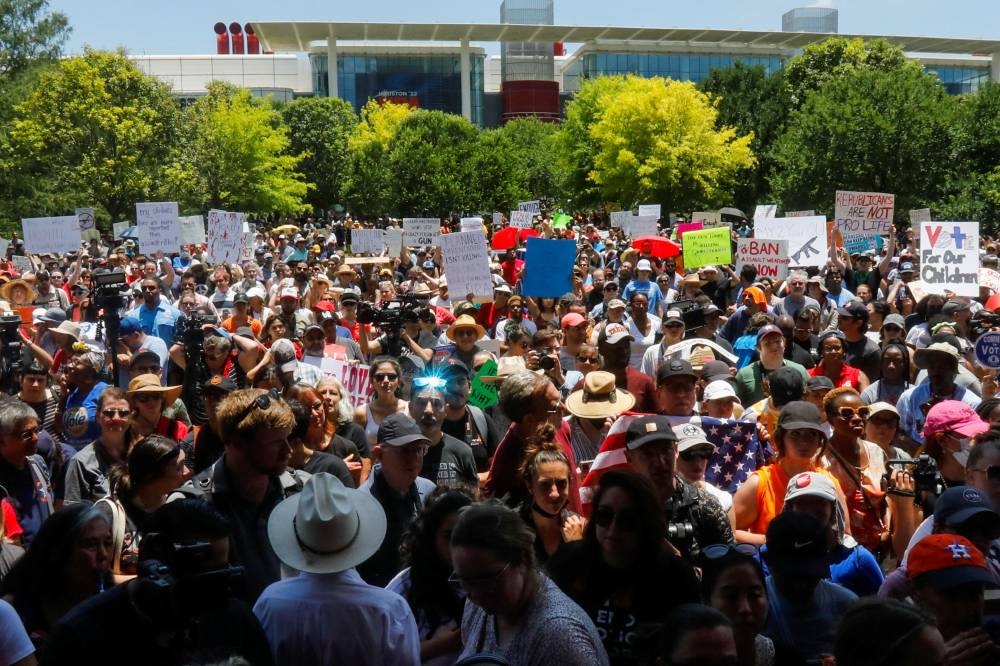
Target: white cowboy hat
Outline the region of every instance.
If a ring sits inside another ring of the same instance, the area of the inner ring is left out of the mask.
[[[306,573],[334,573],[347,570],[367,560],[378,550],[384,539],[387,523],[385,513],[378,501],[369,492],[346,488],[339,479],[327,473],[317,473],[307,480],[301,492],[284,500],[273,509],[268,521],[268,537],[278,559],[291,568]]]

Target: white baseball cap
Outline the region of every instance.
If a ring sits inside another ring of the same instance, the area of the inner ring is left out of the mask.
[[[652,271],[652,267],[648,259],[642,259],[637,263],[636,268],[637,271]]]
[[[734,399],[738,404],[742,404],[734,390],[732,383],[726,380],[717,380],[711,382],[704,388],[703,399],[707,401],[728,398]]]

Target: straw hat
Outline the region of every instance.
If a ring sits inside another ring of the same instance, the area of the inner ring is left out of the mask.
[[[344,571],[364,562],[378,550],[385,536],[387,523],[385,512],[372,494],[366,491],[346,488],[339,479],[327,473],[316,473],[304,485],[302,491],[284,500],[273,509],[268,520],[268,538],[278,559],[289,567],[298,571],[320,574]]]
[[[528,371],[523,357],[519,356],[503,356],[498,359],[498,363],[496,375],[492,376],[481,376],[480,379],[484,384],[491,385],[500,385],[507,377],[518,372]],[[543,371],[537,370],[535,374],[543,374]]]
[[[682,285],[691,286],[704,286],[708,282],[700,278],[697,273],[690,273],[692,274],[685,275],[680,282]]]
[[[162,386],[158,377],[152,374],[143,374],[134,378],[129,382],[127,394],[130,398],[140,393],[153,393],[160,394],[164,399],[164,405],[171,405],[179,398],[182,391],[182,386]]]
[[[12,291],[19,286],[25,289],[28,296],[24,303],[31,304],[37,297],[37,292],[28,282],[23,279],[15,279],[0,287],[0,297],[9,302],[13,305],[17,305],[11,297]]]
[[[615,417],[635,406],[635,397],[627,391],[616,387],[615,382],[615,376],[611,373],[603,371],[594,371],[587,374],[584,380],[583,388],[570,394],[565,403],[568,410],[574,415],[580,418],[600,418]]]
[[[447,336],[450,340],[455,341],[455,332],[464,328],[471,328],[476,330],[477,334],[476,339],[482,338],[485,334],[485,328],[475,321],[471,315],[461,315],[456,319],[455,323],[451,325],[447,331]]]

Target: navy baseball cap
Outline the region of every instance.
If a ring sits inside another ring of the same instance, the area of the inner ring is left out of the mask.
[[[947,489],[937,500],[934,507],[934,523],[949,527],[956,527],[973,518],[982,517],[985,526],[991,526],[996,536],[1000,536],[1000,517],[993,508],[990,500],[977,489],[969,486],[959,486]]]

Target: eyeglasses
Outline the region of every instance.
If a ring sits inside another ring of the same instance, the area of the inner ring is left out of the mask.
[[[578,355],[575,360],[579,363],[598,363],[598,358],[584,355]]]
[[[1000,466],[996,465],[991,465],[984,469],[976,468],[971,469],[971,471],[982,473],[986,474],[988,480],[993,481],[1000,481]]]
[[[618,291],[619,287],[615,285],[607,285],[604,287],[604,291]]]
[[[133,399],[137,402],[144,403],[159,400],[163,397],[159,393],[149,392],[144,393],[138,393],[134,394]]]
[[[841,418],[848,420],[852,419],[856,415],[863,420],[867,419],[870,413],[870,408],[867,406],[863,406],[855,408],[847,406],[842,406],[837,409],[837,415]]]
[[[26,441],[30,440],[33,437],[40,434],[42,430],[42,428],[38,426],[34,428],[26,429],[17,434],[21,440]]]
[[[126,409],[106,409],[101,412],[105,418],[114,418],[116,415],[120,418],[125,418],[131,415],[131,411]]]
[[[448,578],[449,583],[468,592],[473,591],[488,592],[494,590],[497,586],[501,578],[509,568],[511,563],[509,562],[495,574],[474,578],[468,578],[462,577],[453,572]]]
[[[700,450],[686,451],[680,453],[679,456],[684,462],[694,462],[698,460],[709,460],[714,452],[703,449]]]
[[[456,337],[464,337],[468,336],[477,337],[477,330],[468,328],[463,328],[455,331]]]
[[[639,513],[633,509],[623,509],[617,512],[609,506],[599,506],[593,513],[592,518],[596,525],[603,528],[611,527],[613,523],[618,530],[631,532],[638,529],[640,525]]]
[[[754,557],[758,554],[758,549],[756,545],[745,543],[737,543],[733,544],[712,544],[701,549],[702,556],[710,560],[717,560],[723,558],[732,553],[748,557]]]
[[[839,345],[832,346],[828,346],[824,345],[821,349],[821,353],[839,353],[843,351],[843,348]]]
[[[394,373],[375,373],[373,376],[375,380],[379,382],[386,381],[396,381],[398,378],[398,374]]]

